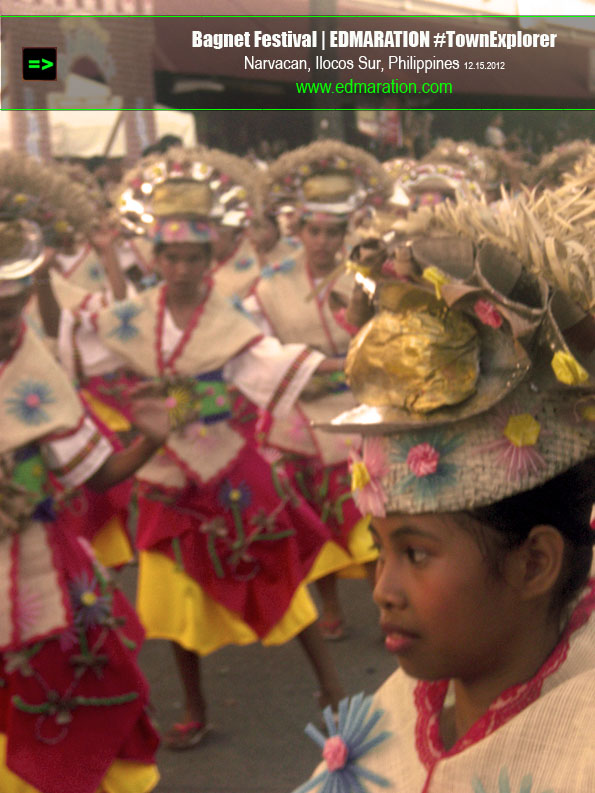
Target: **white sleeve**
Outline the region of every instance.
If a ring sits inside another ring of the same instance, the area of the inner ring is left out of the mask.
[[[112,372],[126,364],[125,360],[107,347],[99,337],[90,312],[80,311],[75,313],[69,310],[62,310],[60,318],[60,324],[58,338],[58,353],[60,361],[72,378],[76,378],[79,374],[78,367],[82,368],[82,373],[87,376],[101,375]]]
[[[94,475],[113,452],[112,444],[102,435],[93,421],[89,416],[85,416],[79,427],[72,432],[64,435],[51,437],[42,442],[41,446],[43,455],[50,469],[66,488],[73,488],[82,484]]]
[[[287,415],[304,387],[324,357],[322,353],[310,349],[302,344],[282,344],[274,337],[266,336],[230,360],[223,368],[223,375],[226,380],[234,385],[253,402],[260,407],[265,408],[277,417]]]
[[[249,313],[251,318],[265,335],[270,336],[274,335],[273,330],[262,310],[257,298],[251,294],[246,297],[242,302],[242,306],[245,311]]]

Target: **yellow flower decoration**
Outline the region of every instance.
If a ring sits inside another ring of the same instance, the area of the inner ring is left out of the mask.
[[[579,385],[585,382],[589,379],[588,373],[574,357],[572,354],[561,350],[556,352],[552,360],[551,364],[557,380],[567,385]]]
[[[54,225],[54,229],[59,233],[64,233],[68,231],[70,227],[67,221],[62,220],[58,220]]]
[[[166,404],[169,409],[169,416],[175,427],[184,422],[189,412],[193,406],[193,400],[189,389],[182,386],[174,386],[168,390]]]
[[[357,462],[353,463],[352,469],[351,486],[352,491],[363,489],[371,480],[370,475],[364,462],[362,460]]]
[[[516,447],[534,446],[538,440],[541,428],[539,422],[530,414],[524,413],[511,416],[509,419],[503,432],[507,439]]]
[[[231,501],[236,502],[240,501],[242,497],[242,493],[240,489],[234,488],[229,493],[229,497]]]
[[[449,278],[438,268],[434,266],[424,268],[422,275],[423,278],[434,286],[437,299],[441,299],[442,295],[441,290],[443,286],[449,283]]]
[[[92,591],[85,591],[81,596],[80,600],[83,605],[87,607],[93,606],[97,601],[97,595]]]
[[[16,204],[22,204],[27,203],[28,199],[27,195],[22,193],[14,194],[13,201]]]
[[[299,169],[299,173],[303,175],[308,175],[311,173],[311,169],[309,165],[301,165]]]

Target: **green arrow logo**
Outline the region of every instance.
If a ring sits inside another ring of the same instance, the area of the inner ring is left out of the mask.
[[[44,58],[42,58],[42,64],[41,69],[44,70],[53,66],[54,64],[53,62]]]

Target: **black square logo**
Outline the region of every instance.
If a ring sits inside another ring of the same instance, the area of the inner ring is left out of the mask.
[[[37,48],[23,48],[23,61],[22,68],[24,80],[34,80],[55,81],[57,78],[57,48],[47,47],[41,47]]]

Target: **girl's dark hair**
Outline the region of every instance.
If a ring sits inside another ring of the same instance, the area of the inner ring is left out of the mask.
[[[555,527],[564,538],[565,549],[562,569],[551,602],[552,613],[559,614],[569,604],[588,581],[592,561],[595,532],[590,527],[591,510],[595,501],[595,457],[590,457],[540,486],[504,499],[494,504],[477,508],[465,513],[476,521],[496,530],[488,534],[477,527],[478,539],[483,552],[492,572],[498,575],[502,573],[504,560],[508,552],[522,545],[533,527],[539,525],[550,525]]]

